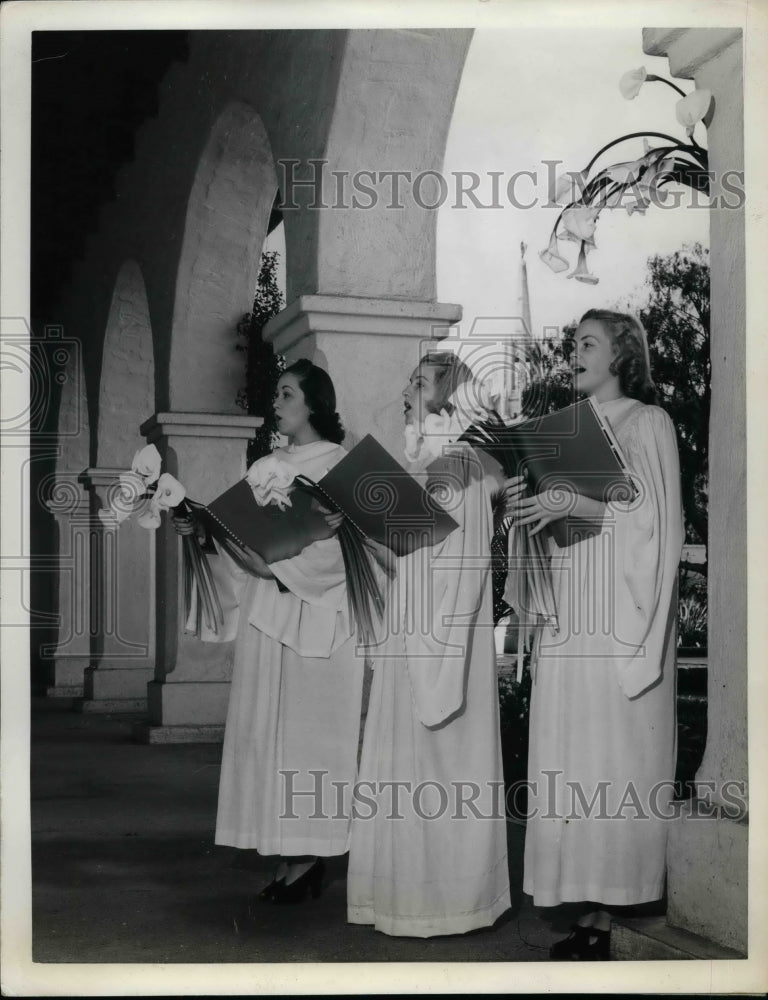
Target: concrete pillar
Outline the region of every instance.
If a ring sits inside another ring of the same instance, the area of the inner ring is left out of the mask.
[[[184,633],[184,614],[181,540],[170,523],[170,519],[164,516],[162,526],[154,533],[156,541],[157,635],[154,677],[148,684],[148,722],[135,726],[134,737],[143,742],[215,742],[221,739],[227,710],[233,655],[233,643],[204,643],[195,637]],[[211,501],[245,474],[247,441],[262,422],[260,417],[178,412],[156,414],[142,425],[141,432],[161,453],[164,471],[169,472],[182,482],[190,497],[201,502]]]
[[[305,356],[327,370],[333,379],[337,395],[338,410],[348,433],[345,446],[349,447],[370,432],[398,459],[402,461],[403,439],[402,390],[421,353],[448,334],[450,325],[461,319],[461,307],[457,305],[408,300],[326,295],[306,295],[298,298],[266,325],[263,336],[278,353],[284,354],[289,362]]]
[[[89,497],[79,482],[77,473],[56,473],[46,505],[56,522],[58,538],[58,622],[56,642],[50,647],[45,646],[40,649],[41,658],[46,661],[46,697],[83,698],[84,673],[90,664],[90,541],[91,523]]]
[[[118,488],[121,469],[89,468],[83,475],[83,481],[90,493],[91,537],[91,663],[84,676],[84,697],[80,707],[85,712],[142,712],[146,710],[146,686],[154,672],[155,639],[154,532],[143,528],[132,517],[113,528],[104,526],[98,518],[98,511],[107,507],[110,492]]]
[[[668,924],[744,954],[747,950],[747,697],[746,396],[746,310],[744,210],[739,198],[723,187],[729,172],[743,171],[743,84],[742,33],[740,29],[645,29],[643,37],[645,53],[668,56],[672,75],[695,80],[697,87],[711,89],[714,99],[711,121],[707,118],[708,149],[713,177],[710,240],[711,284],[711,409],[709,451],[708,731],[705,755],[697,777],[701,797],[684,806],[671,826],[668,853]],[[744,802],[740,809],[727,801],[728,797]],[[740,180],[731,173],[730,186],[738,186]]]

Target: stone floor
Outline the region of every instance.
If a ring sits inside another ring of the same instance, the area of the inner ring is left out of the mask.
[[[513,908],[493,928],[466,935],[421,940],[389,937],[372,929],[345,923],[345,859],[333,859],[323,896],[299,906],[278,907],[250,902],[273,865],[252,852],[213,846],[220,745],[140,745],[130,740],[134,717],[79,714],[64,700],[33,701],[32,746],[33,902],[33,957],[36,962],[206,963],[452,961],[545,962],[551,942],[561,936],[572,916],[563,909],[545,921],[521,892],[523,828],[508,824]]]

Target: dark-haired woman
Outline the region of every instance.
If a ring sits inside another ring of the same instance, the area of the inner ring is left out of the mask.
[[[529,804],[524,867],[524,889],[540,907],[580,902],[582,913],[569,936],[552,947],[553,959],[580,960],[608,958],[611,909],[659,900],[664,890],[666,844],[676,763],[675,682],[676,579],[683,538],[679,465],[674,425],[657,401],[644,329],[634,317],[605,310],[591,310],[581,318],[571,360],[577,393],[591,396],[614,432],[640,494],[634,502],[604,504],[574,493],[567,512],[602,522],[600,533],[563,549],[551,542],[552,568],[560,628],[558,636],[545,635],[535,670],[530,709]],[[536,532],[564,513],[563,497],[523,497],[516,483],[509,489],[516,507],[516,523]]]
[[[240,571],[224,553],[214,572],[227,609],[225,629],[217,636],[205,631],[202,638],[215,642],[235,638],[234,664],[223,751],[215,843],[280,857],[272,882],[261,891],[261,898],[275,902],[298,902],[320,891],[324,857],[343,854],[348,850],[349,812],[357,762],[364,662],[357,657],[348,608],[344,564],[338,539],[333,536],[340,517],[329,515],[329,537],[316,540],[294,557],[267,565],[253,553],[253,576]],[[332,381],[325,371],[303,359],[287,369],[279,379],[274,405],[278,429],[289,443],[273,453],[313,480],[318,480],[345,455]]]

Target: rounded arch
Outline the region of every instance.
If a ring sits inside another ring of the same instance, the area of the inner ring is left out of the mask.
[[[427,207],[434,197],[435,173],[440,173],[453,106],[472,30],[356,30],[348,32],[325,154],[327,163],[324,189],[325,202],[334,205],[333,211],[303,212],[304,227],[314,227],[317,288],[305,287],[310,271],[293,268],[292,241],[313,237],[286,222],[289,255],[288,286],[289,302],[300,294],[313,293],[435,301],[436,295],[435,262],[436,211]],[[388,174],[402,170],[398,198]],[[374,189],[372,197],[354,189],[356,182]],[[343,202],[338,197],[339,176],[344,177]],[[354,195],[360,207],[348,207]]]
[[[130,259],[120,267],[112,297],[103,344],[98,410],[96,453],[98,467],[128,468],[135,452],[141,442],[139,427],[154,412],[155,392],[155,377],[152,335],[144,280],[139,265]]]
[[[178,270],[172,326],[169,380],[169,404],[172,411],[238,413],[236,395],[243,382],[243,358],[236,348],[235,328],[240,317],[251,309],[260,263],[260,258],[277,189],[277,178],[270,143],[261,118],[249,105],[233,101],[218,117],[200,158],[187,207],[184,235]]]

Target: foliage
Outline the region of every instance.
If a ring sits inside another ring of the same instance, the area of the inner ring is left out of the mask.
[[[278,252],[263,252],[252,312],[244,315],[237,325],[237,333],[246,343],[237,345],[237,349],[246,352],[246,386],[239,391],[236,402],[250,415],[262,416],[265,422],[257,431],[256,436],[248,442],[247,465],[271,452],[275,446],[277,438],[276,425],[272,405],[278,379],[285,366],[285,359],[280,355],[276,355],[271,346],[263,341],[263,329],[269,319],[281,311],[284,305],[284,299],[277,282]]]
[[[688,541],[695,543],[707,544],[708,448],[710,405],[710,278],[708,250],[697,243],[672,254],[654,256],[649,259],[648,296],[638,313],[647,331],[653,376],[661,397],[662,406],[670,415],[677,430],[680,460],[683,501]]]
[[[550,337],[532,345],[530,364],[532,372],[532,380],[522,393],[522,412],[527,417],[537,416],[557,410],[572,404],[575,398],[572,373],[568,363],[569,353],[569,342],[575,329],[575,323],[564,328],[562,338],[558,339]]]
[[[678,643],[679,647],[706,649],[707,645],[707,603],[696,596],[688,595],[681,598],[678,604]]]
[[[508,808],[523,817],[526,808],[525,789],[521,786],[527,777],[527,770],[529,727],[529,711],[531,691],[531,674],[526,666],[519,684],[514,678],[504,674],[499,676],[498,683],[500,714],[500,729],[505,786],[508,790],[516,789],[508,798]]]

